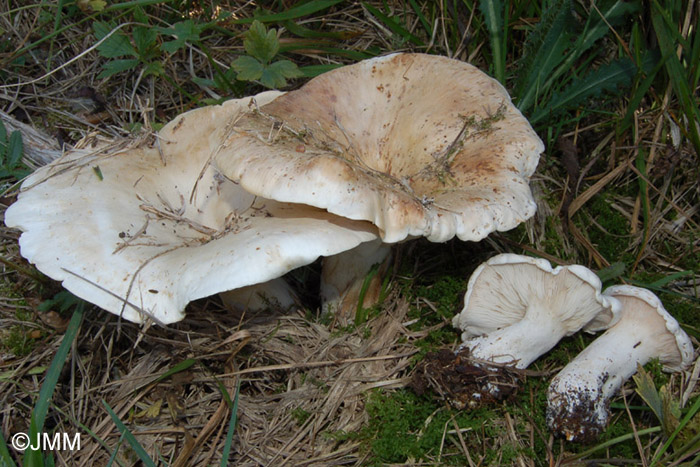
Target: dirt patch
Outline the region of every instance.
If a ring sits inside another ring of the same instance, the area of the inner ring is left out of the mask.
[[[512,401],[517,393],[520,386],[520,382],[525,375],[523,371],[504,366],[491,364],[487,362],[477,361],[471,358],[467,349],[455,353],[447,349],[443,349],[437,352],[429,352],[419,364],[411,380],[410,386],[417,394],[422,395],[431,389],[457,409],[475,408],[483,404],[488,404],[500,401]]]

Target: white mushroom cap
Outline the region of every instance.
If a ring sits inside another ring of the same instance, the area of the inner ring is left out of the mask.
[[[496,81],[474,67],[460,61],[430,55],[401,53],[371,59],[318,76],[298,90],[291,92],[260,108],[260,113],[241,119],[227,144],[229,149],[216,155],[216,164],[226,176],[241,183],[247,191],[267,198],[316,206],[347,218],[370,221],[379,227],[383,242],[394,243],[411,236],[426,236],[430,241],[441,242],[456,236],[463,240],[480,240],[493,231],[511,229],[534,214],[536,208],[528,184],[544,146],[527,121],[512,103],[506,90]]]
[[[538,304],[550,310],[550,314],[563,324],[566,336],[582,329],[592,333],[606,328],[616,321],[619,304],[601,294],[602,285],[597,275],[583,266],[574,265],[552,268],[547,260],[521,255],[507,253],[495,256],[479,266],[470,277],[462,311],[453,318],[453,325],[463,331],[462,340],[482,335],[513,325],[525,317],[528,307]]]
[[[247,98],[187,113],[178,117],[161,131],[156,141],[123,148],[118,145],[75,151],[40,169],[27,179],[17,202],[6,211],[5,224],[25,231],[20,238],[21,253],[41,271],[60,282],[74,294],[130,321],[141,322],[148,317],[163,325],[183,319],[185,305],[194,299],[276,278],[297,267],[312,262],[320,256],[332,255],[377,238],[376,228],[368,223],[341,218],[313,207],[277,202],[254,196],[216,172],[208,161],[219,149],[234,121],[250,109],[251,98]],[[267,102],[280,93],[265,93],[255,97],[260,102]]]
[[[652,341],[659,350],[655,353],[664,367],[665,371],[672,372],[681,371],[688,367],[693,359],[693,347],[689,337],[681,328],[677,320],[670,315],[664,307],[659,297],[647,289],[628,285],[619,285],[608,287],[603,294],[615,298],[622,303],[622,310],[636,310],[635,319],[635,328],[639,328],[642,310],[652,310],[664,321],[665,334],[662,327],[655,330],[656,338]],[[650,313],[651,319],[655,316]]]
[[[560,371],[552,381],[548,390],[547,422],[552,430],[570,440],[587,440],[596,436],[606,425],[609,417],[608,408],[610,398],[618,391],[624,382],[636,372],[638,364],[644,365],[653,358],[659,358],[666,371],[679,371],[686,368],[693,360],[693,349],[689,338],[676,321],[664,308],[660,300],[648,290],[631,286],[624,285],[607,288],[604,294],[621,302],[620,320],[592,343]]]
[[[478,268],[470,278],[463,311],[453,318],[453,325],[463,330],[461,348],[469,347],[471,357],[501,363],[512,364],[517,368],[525,368],[541,355],[548,351],[563,337],[574,333],[589,324],[596,329],[604,324],[614,322],[619,306],[616,300],[601,296],[601,282],[593,272],[582,266],[565,266],[552,269],[547,261],[514,254],[502,254],[492,258]]]

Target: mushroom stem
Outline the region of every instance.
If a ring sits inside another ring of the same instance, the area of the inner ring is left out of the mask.
[[[609,417],[609,400],[636,371],[639,365],[644,365],[653,358],[659,358],[666,371],[678,371],[688,366],[692,359],[692,345],[687,335],[680,328],[677,322],[664,308],[659,298],[646,290],[630,286],[614,286],[605,291],[606,296],[615,298],[621,302],[620,320],[592,343],[572,361],[552,380],[547,393],[547,423],[553,431],[569,440],[584,441],[592,439],[605,428]]]
[[[553,379],[548,390],[547,420],[552,430],[562,435],[569,441],[591,438],[601,432],[607,424],[609,399],[619,390],[623,383],[636,372],[638,363],[643,365],[654,357],[649,346],[641,344],[648,339],[652,339],[658,331],[641,333],[636,329],[634,319],[616,326],[602,335],[586,348]]]
[[[522,320],[507,327],[501,328],[486,335],[469,339],[462,344],[462,348],[468,347],[472,358],[491,361],[495,363],[512,364],[515,368],[524,369],[540,356],[555,346],[559,340],[567,334],[566,330],[558,320],[554,320],[542,305],[530,304]]]
[[[361,296],[363,299],[362,306],[368,307],[378,302],[381,289],[381,285],[391,251],[391,245],[383,243],[379,240],[367,242],[345,252],[324,258],[321,281],[321,294],[323,311],[335,313],[344,318],[353,317]],[[370,277],[374,265],[380,265],[377,273]]]

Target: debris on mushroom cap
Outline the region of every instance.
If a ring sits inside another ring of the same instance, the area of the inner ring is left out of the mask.
[[[643,365],[653,358],[659,358],[666,371],[680,371],[692,363],[693,349],[689,338],[655,295],[647,290],[631,286],[614,286],[605,290],[604,295],[613,297],[621,303],[620,319],[563,368],[550,384],[547,395],[547,423],[554,433],[570,440],[591,441],[606,427],[609,416],[609,400],[637,370],[637,365]]]
[[[253,99],[242,99],[186,113],[167,125],[154,139],[136,144],[119,143],[74,151],[36,172],[24,182],[18,201],[6,211],[5,224],[25,231],[20,238],[21,253],[40,270],[63,284],[71,292],[131,321],[142,322],[148,318],[162,325],[180,320],[189,301],[224,291],[273,279],[296,267],[312,262],[320,256],[335,254],[377,237],[376,228],[368,223],[341,218],[313,207],[279,202],[254,196],[219,174],[209,162],[212,155],[220,149],[233,122],[251,108],[251,102],[266,103],[280,93],[264,93]]]
[[[561,334],[557,339],[575,332],[582,328],[591,333],[608,327],[616,321],[619,304],[614,300],[601,294],[602,285],[597,275],[585,267],[578,265],[560,266],[553,269],[547,260],[514,254],[499,254],[480,265],[471,276],[465,297],[463,310],[453,318],[453,325],[463,331],[462,338],[466,343],[472,338],[490,334],[497,330],[510,327],[527,317],[529,312],[540,310],[542,319],[551,317],[556,319],[555,324]],[[533,349],[539,345],[533,343],[535,334],[525,334],[523,345]],[[513,343],[504,340],[503,345],[507,350]],[[539,327],[551,325],[543,323]]]
[[[398,242],[409,236],[426,236],[430,241],[441,242],[456,236],[463,240],[480,240],[493,231],[511,229],[534,214],[535,206],[528,184],[544,146],[527,121],[512,103],[506,90],[496,81],[474,67],[461,61],[431,55],[400,53],[368,60],[332,71],[315,78],[299,89],[288,93],[239,120],[227,144],[228,150],[220,152],[215,159],[220,170],[247,190],[267,198],[316,206],[347,218],[370,221],[377,225],[384,242]]]

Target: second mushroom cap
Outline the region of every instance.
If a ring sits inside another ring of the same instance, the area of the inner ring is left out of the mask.
[[[474,357],[501,363],[513,363],[518,368],[525,368],[538,357],[548,351],[563,337],[583,329],[592,332],[603,329],[617,321],[619,304],[615,299],[601,295],[601,282],[593,272],[583,266],[575,265],[552,268],[546,260],[511,254],[502,254],[494,257],[478,267],[470,279],[462,312],[453,318],[453,325],[463,330],[463,346],[469,348]]]

